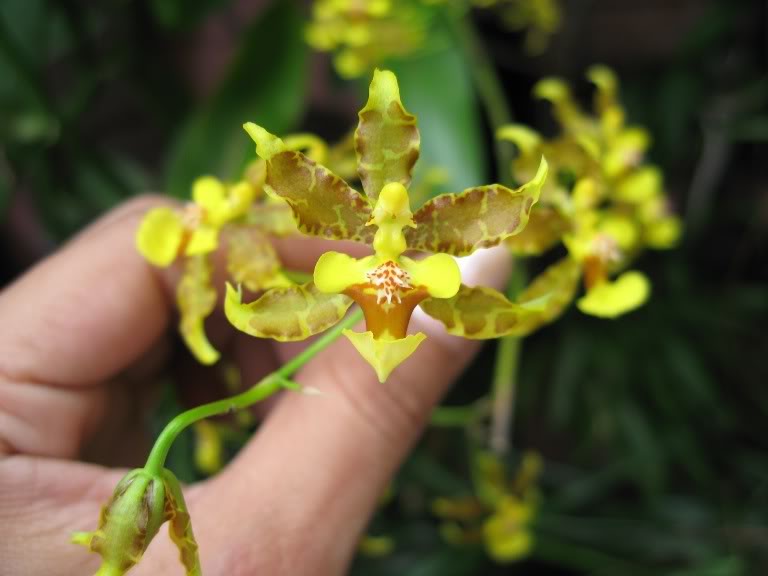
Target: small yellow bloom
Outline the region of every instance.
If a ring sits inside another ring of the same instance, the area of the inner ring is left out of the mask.
[[[223,440],[221,432],[216,424],[208,420],[202,420],[194,423],[195,441],[194,459],[196,467],[205,474],[212,475],[221,470],[224,464],[223,455]]]
[[[587,291],[586,295],[578,300],[577,305],[582,312],[604,318],[614,318],[637,308],[646,302],[650,294],[650,283],[644,275],[636,271],[631,271],[623,274],[612,282],[606,281],[597,284]]]
[[[533,538],[528,525],[533,516],[533,508],[531,504],[519,500],[511,496],[507,496],[501,502],[495,511],[485,522],[483,526],[484,539],[487,551],[491,557],[500,562],[513,562],[529,555],[533,542]]]
[[[502,126],[496,137],[512,141],[519,152],[511,167],[515,175],[528,173],[537,154],[546,154],[557,177],[550,180],[543,190],[541,201],[532,212],[530,225],[524,233],[511,239],[507,243],[513,253],[527,255],[540,254],[562,241],[582,276],[587,294],[577,302],[580,310],[588,314],[612,318],[641,306],[650,295],[650,285],[646,277],[635,270],[613,280],[643,248],[664,249],[674,247],[681,234],[681,222],[670,212],[664,189],[662,172],[656,167],[642,163],[651,138],[644,128],[625,125],[625,112],[619,100],[619,83],[615,74],[605,66],[592,66],[586,75],[595,86],[594,114],[585,113],[573,98],[569,85],[557,78],[542,79],[534,88],[534,95],[551,102],[554,114],[562,128],[562,134],[553,139],[545,139],[527,127],[516,125]],[[541,278],[561,283],[560,295],[575,297],[575,290],[570,290],[573,274],[549,274],[549,269]]]
[[[355,78],[367,73],[385,60],[395,57],[407,57],[419,51],[425,43],[428,27],[433,14],[429,1],[399,0],[315,0],[312,12],[312,19],[305,32],[305,37],[309,45],[317,50],[334,53],[333,62],[338,73],[344,78]]]

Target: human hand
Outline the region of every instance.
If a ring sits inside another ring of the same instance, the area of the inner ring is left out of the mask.
[[[172,277],[149,267],[135,251],[133,237],[140,218],[155,199],[138,199],[111,212],[0,293],[0,499],[0,554],[3,575],[85,575],[94,573],[100,558],[68,543],[71,532],[95,528],[101,508],[126,470],[80,462],[87,446],[101,463],[128,465],[132,455],[145,456],[141,434],[153,377],[168,359],[167,346],[161,346],[173,315]],[[344,338],[310,361],[294,379],[323,393],[320,397],[289,393],[277,400],[256,434],[228,467],[215,477],[184,489],[205,575],[272,574],[340,574],[347,568],[361,534],[392,475],[420,434],[431,409],[477,350],[477,343],[445,335],[442,327],[422,314],[414,314],[412,328],[430,334],[417,353],[393,373],[385,385],[378,382],[375,373]],[[299,344],[279,345],[226,329],[222,322],[220,337],[249,384],[257,381],[297,352]],[[506,276],[508,256],[484,250],[472,257],[464,275],[466,283],[500,284]],[[132,574],[182,574],[175,549],[164,534],[156,539]],[[329,243],[305,238],[278,242],[278,252],[288,268],[309,270]]]

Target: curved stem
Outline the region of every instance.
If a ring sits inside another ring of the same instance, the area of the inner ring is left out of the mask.
[[[272,395],[282,389],[295,387],[289,378],[316,355],[338,339],[344,330],[359,322],[363,318],[361,310],[357,310],[328,331],[280,368],[264,378],[249,389],[237,395],[190,409],[178,415],[169,422],[158,437],[144,467],[149,472],[158,475],[162,473],[167,455],[173,442],[185,428],[202,419],[246,408]]]

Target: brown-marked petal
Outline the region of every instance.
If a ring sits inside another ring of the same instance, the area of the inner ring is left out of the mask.
[[[285,200],[292,210],[300,231],[309,235],[332,239],[344,239],[370,243],[375,231],[370,227],[365,226],[370,217],[372,209],[367,199],[348,185],[340,178],[321,165],[317,164],[301,153],[286,151],[275,155],[267,162],[267,178],[265,189]]]
[[[355,135],[355,144],[358,160],[358,171],[366,194],[373,202],[387,183],[398,182],[407,187],[411,180],[412,170],[419,156],[420,138],[416,123],[416,117],[407,112],[401,103],[397,79],[392,72],[376,70],[369,90],[369,98],[366,105],[359,113],[359,123]]]
[[[571,228],[571,223],[556,208],[539,204],[532,211],[528,223],[523,231],[506,239],[505,244],[514,254],[530,256],[540,255],[556,245]]]
[[[257,300],[248,304],[242,303],[242,293],[228,284],[225,302],[225,313],[230,322],[238,329],[253,336],[281,341],[299,341],[326,330],[341,320],[352,303],[351,298],[340,294],[323,294],[311,283],[269,290]]]
[[[287,150],[284,142],[258,125],[247,122],[244,127],[256,144],[257,154],[266,161],[267,169],[264,189],[268,194],[284,199],[292,210],[300,231],[309,235],[332,239],[344,239],[370,243],[375,231],[366,226],[373,209],[366,198],[325,167],[316,163],[300,152]]]
[[[537,312],[526,317],[520,328],[523,334],[527,334],[558,318],[573,300],[581,277],[581,268],[578,262],[572,258],[566,257],[550,266],[530,283],[526,289],[519,296],[517,300],[520,305],[527,306],[535,301],[542,303]]]
[[[267,236],[259,230],[243,226],[233,226],[226,229],[227,249],[227,265],[230,276],[236,283],[241,283],[253,292],[275,287],[286,286],[291,282],[281,273],[281,264],[275,251]]]
[[[183,276],[177,288],[177,301],[180,313],[180,331],[185,342],[197,359],[204,364],[213,364],[218,360],[219,354],[210,343],[204,331],[204,319],[214,311],[217,294],[211,283],[211,267],[206,255],[186,257]]]
[[[296,223],[293,216],[293,212],[288,203],[278,198],[268,197],[263,201],[252,205],[246,214],[245,219],[245,223],[252,225],[269,234],[276,236],[286,236],[294,234],[298,232]]]
[[[547,177],[548,167],[546,160],[542,158],[537,174],[532,180],[516,190],[512,190],[500,184],[471,188],[459,194],[445,194],[430,200],[414,214],[416,228],[404,230],[409,249],[448,253],[459,256],[467,255],[479,248],[494,246],[503,240],[522,231],[527,224],[532,206],[538,201],[541,189]]]
[[[510,301],[502,294],[494,289],[483,287],[470,287],[462,285],[457,295],[449,299],[428,299],[421,303],[421,308],[430,316],[442,322],[446,327],[447,332],[454,335],[472,339],[488,339],[513,334],[522,334],[525,318],[530,315],[538,313]]]
[[[198,547],[192,529],[190,515],[187,508],[179,482],[173,473],[166,469],[162,472],[165,489],[165,517],[169,522],[169,535],[179,551],[181,562],[185,568],[186,576],[201,576],[201,570],[198,552]]]

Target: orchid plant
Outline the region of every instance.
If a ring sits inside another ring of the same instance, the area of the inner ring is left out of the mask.
[[[200,574],[197,548],[179,482],[164,465],[170,446],[184,428],[195,425],[201,440],[200,464],[214,472],[221,464],[216,428],[199,424],[204,418],[247,407],[283,389],[308,392],[289,377],[342,334],[347,337],[385,386],[390,374],[415,353],[426,335],[408,330],[415,307],[443,323],[449,333],[469,339],[520,338],[558,317],[573,300],[582,277],[587,294],[577,301],[582,312],[611,318],[639,306],[648,295],[647,279],[636,271],[611,279],[642,247],[671,247],[679,233],[679,224],[667,209],[658,170],[641,162],[649,139],[642,130],[625,126],[615,76],[600,66],[589,73],[597,88],[597,118],[582,113],[560,80],[543,80],[535,94],[552,101],[565,133],[549,141],[523,125],[504,125],[497,135],[517,144],[519,153],[512,166],[519,188],[492,183],[430,198],[415,210],[412,205],[411,175],[419,157],[420,138],[416,117],[405,109],[394,72],[376,69],[354,134],[332,148],[310,133],[280,138],[250,121],[243,126],[255,143],[257,157],[232,184],[207,175],[194,182],[191,203],[181,208],[166,206],[149,211],[138,229],[135,243],[148,262],[163,267],[182,262],[184,271],[177,290],[181,335],[196,358],[205,365],[218,362],[220,355],[207,338],[203,323],[215,308],[218,295],[211,278],[212,260],[218,248],[225,248],[228,276],[223,312],[234,327],[252,336],[284,342],[302,340],[325,332],[302,352],[248,390],[230,398],[188,410],[172,420],[158,438],[144,468],[126,474],[102,512],[97,530],[72,537],[104,559],[98,574],[123,575],[137,563],[165,521],[188,575]],[[499,454],[477,454],[476,496],[464,501],[443,500],[434,506],[450,541],[480,533],[490,555],[503,563],[521,558],[532,548],[531,523],[539,501],[535,481],[540,465],[535,455],[525,459],[516,480],[508,481]],[[464,285],[456,258],[503,243],[516,255],[539,255],[561,242],[568,253],[512,297],[485,286]],[[369,248],[369,255],[357,258],[330,250],[318,259],[311,278],[298,279],[281,265],[268,237],[290,234],[356,242]],[[245,303],[243,287],[261,295]],[[365,331],[351,330],[363,318]],[[361,312],[347,314],[354,303]]]
[[[523,230],[547,176],[547,162],[542,158],[534,179],[515,190],[496,184],[468,189],[461,193],[437,196],[412,213],[407,187],[420,150],[416,118],[403,108],[395,75],[388,71],[375,71],[366,106],[361,110],[354,140],[358,173],[365,196],[314,159],[306,139],[282,140],[252,122],[245,125],[262,163],[245,172],[252,177],[228,186],[209,176],[196,182],[193,189],[194,202],[180,211],[161,206],[147,214],[137,233],[137,248],[150,262],[164,267],[183,257],[187,268],[179,289],[182,334],[193,353],[204,363],[214,363],[219,356],[204,336],[203,321],[215,305],[215,292],[210,284],[209,257],[219,245],[219,239],[255,211],[255,222],[278,222],[261,214],[274,205],[289,208],[300,233],[323,238],[353,240],[371,245],[375,254],[358,260],[340,252],[327,252],[317,261],[312,281],[296,285],[284,278],[276,264],[250,288],[270,288],[253,303],[242,303],[242,290],[228,285],[224,312],[235,327],[251,335],[280,341],[301,340],[339,324],[335,332],[316,342],[259,385],[231,399],[206,405],[182,414],[161,433],[144,469],[131,471],[117,487],[111,501],[105,506],[96,532],[75,534],[74,540],[102,556],[101,574],[123,574],[136,564],[163,522],[171,520],[171,535],[179,548],[188,574],[199,574],[197,549],[178,483],[163,464],[169,447],[182,428],[210,415],[251,404],[285,387],[297,387],[287,377],[343,332],[384,382],[392,371],[416,350],[425,335],[406,333],[415,306],[446,322],[446,310],[456,319],[467,337],[494,337],[499,330],[533,329],[547,307],[538,295],[514,304],[492,289],[462,286],[458,265],[452,256],[462,256],[499,243]],[[362,308],[368,330],[361,333],[347,330],[358,317],[342,320],[354,301]],[[230,241],[230,273],[236,280],[252,267],[232,255],[233,247]],[[406,249],[434,253],[422,260],[404,256]]]

